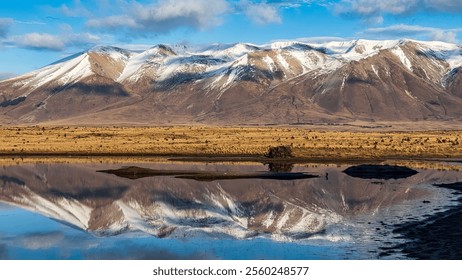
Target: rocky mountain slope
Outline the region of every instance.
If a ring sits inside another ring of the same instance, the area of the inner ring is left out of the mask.
[[[142,52],[135,52],[113,47],[96,47],[54,63],[36,71],[14,78],[0,82],[0,123],[37,123],[50,122],[68,124],[104,124],[127,123],[155,124],[180,123],[235,124],[271,124],[365,121],[460,120],[462,116],[462,90],[461,85],[462,47],[454,44],[406,40],[388,41],[353,40],[354,41],[313,44],[290,41],[258,46],[249,44],[212,45],[204,47],[174,46],[159,45]]]

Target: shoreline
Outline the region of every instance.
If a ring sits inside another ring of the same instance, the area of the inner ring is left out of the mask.
[[[460,260],[462,257],[462,243],[459,242],[461,234],[460,229],[462,225],[462,182],[455,182],[447,184],[433,184],[432,186],[436,188],[444,188],[452,190],[452,195],[456,204],[445,208],[430,215],[424,216],[422,220],[412,221],[412,220],[393,225],[393,233],[398,234],[400,238],[407,240],[394,246],[385,246],[381,248],[381,256],[388,256],[400,252],[410,259],[423,260]]]
[[[174,165],[193,164],[206,164],[241,165],[259,165],[268,166],[267,169],[272,164],[278,164],[296,166],[338,165],[351,166],[366,164],[404,166],[416,169],[426,170],[430,169],[450,171],[462,171],[462,161],[453,161],[445,159],[408,159],[404,158],[398,159],[325,159],[302,159],[298,158],[276,159],[249,157],[200,157],[196,156],[190,157],[162,157],[144,156],[140,157],[122,156],[58,156],[46,156],[42,155],[30,156],[8,156],[0,155],[0,165],[4,166],[28,164],[96,164],[126,166],[133,165],[166,164]]]
[[[191,154],[176,154],[122,153],[54,153],[44,152],[42,153],[19,153],[15,154],[9,153],[0,153],[0,159],[20,158],[27,159],[50,159],[54,158],[69,159],[89,159],[94,158],[115,159],[130,158],[142,160],[153,160],[164,159],[170,162],[251,162],[267,164],[270,163],[290,163],[294,164],[317,163],[362,163],[367,162],[376,163],[390,161],[402,161],[458,163],[462,164],[462,158],[458,157],[449,157],[445,158],[433,157],[411,157],[405,156],[383,157],[351,157],[347,158],[341,157],[299,157],[277,158],[270,158],[263,155],[241,155],[231,154],[227,155],[217,154],[201,154],[197,155]]]

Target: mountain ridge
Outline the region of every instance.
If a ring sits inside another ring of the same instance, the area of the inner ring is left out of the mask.
[[[26,124],[53,122],[62,122],[70,124],[129,122],[151,124],[197,123],[208,124],[269,124],[370,121],[417,121],[421,120],[460,121],[462,117],[462,98],[460,70],[462,66],[462,47],[455,44],[409,40],[391,40],[377,41],[360,39],[342,42],[332,42],[317,44],[294,41],[275,42],[264,45],[256,45],[247,43],[217,44],[197,48],[185,46],[160,44],[144,51],[131,51],[109,46],[98,46],[61,60],[32,72],[0,82],[0,119],[1,123]]]

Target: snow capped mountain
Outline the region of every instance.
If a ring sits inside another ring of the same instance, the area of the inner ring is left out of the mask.
[[[67,58],[30,73],[0,82],[0,113],[21,122],[36,122],[63,119],[83,119],[97,111],[101,114],[109,113],[118,119],[145,122],[147,118],[153,121],[220,122],[225,120],[237,123],[262,122],[280,123],[311,122],[316,119],[371,120],[459,119],[462,114],[456,107],[462,104],[460,88],[458,84],[462,62],[462,48],[454,44],[408,40],[353,40],[342,42],[331,42],[320,44],[286,41],[262,45],[242,43],[232,44],[218,44],[202,47],[193,47],[181,45],[158,45],[145,51],[130,51],[108,46],[100,46]],[[87,103],[95,104],[89,109],[87,105],[77,112],[71,109],[65,114],[54,114],[53,107],[47,107],[46,113],[41,112],[45,104],[55,103],[58,107],[57,95],[68,103],[75,99],[76,93],[83,105]],[[151,114],[144,119],[130,118],[126,112],[145,108],[151,103]],[[414,108],[410,112],[406,107]],[[167,121],[166,115],[172,116]]]
[[[133,54],[128,51],[112,47],[96,47],[85,52],[77,54],[25,75],[11,79],[17,82],[13,86],[29,87],[35,89],[40,87],[49,83],[56,83],[65,85],[69,84],[73,84],[83,79],[92,75],[99,75],[112,77],[122,69],[124,69],[130,58]],[[99,63],[109,63],[112,71],[105,72]]]
[[[449,63],[447,74],[455,68],[462,66],[462,48],[458,45],[439,42],[423,42],[408,40],[394,40],[382,41],[356,40],[344,42],[331,42],[323,44],[311,44],[293,41],[277,42],[260,46],[242,43],[232,44],[217,44],[194,50],[185,46],[183,48],[192,51],[175,52],[174,49],[182,49],[181,46],[170,47],[166,45],[158,45],[143,52],[137,53],[113,47],[105,46],[94,47],[85,52],[74,55],[33,72],[10,80],[21,80],[28,78],[27,83],[33,84],[36,88],[49,82],[57,80],[64,84],[71,83],[95,74],[104,75],[104,68],[114,68],[119,69],[118,74],[114,79],[118,81],[129,79],[136,75],[137,70],[159,67],[161,81],[166,79],[175,73],[182,72],[181,69],[193,65],[203,65],[207,67],[195,68],[198,73],[207,73],[216,68],[239,66],[253,66],[259,62],[264,61],[265,69],[272,73],[281,70],[296,72],[298,67],[306,70],[296,74],[302,74],[314,69],[321,68],[332,71],[346,63],[353,61],[358,61],[378,54],[384,50],[389,50],[399,58],[403,65],[410,69],[412,65],[402,49],[408,44],[415,44],[423,54]],[[97,58],[109,61],[109,65],[100,65]],[[328,63],[333,61],[339,61],[339,63]]]

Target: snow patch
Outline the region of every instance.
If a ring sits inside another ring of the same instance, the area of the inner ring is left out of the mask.
[[[79,203],[78,201],[70,199],[71,200],[62,199],[56,202],[51,201],[44,198],[35,194],[31,194],[30,196],[25,196],[19,197],[15,199],[20,205],[26,205],[26,208],[31,210],[36,211],[48,217],[52,218],[69,223],[75,226],[80,228],[87,229],[91,214],[92,209],[86,206]]]
[[[405,94],[412,99],[416,99],[417,98],[413,95],[412,94],[412,93],[407,90],[405,90]]]
[[[272,211],[268,213],[267,217],[262,223],[263,226],[267,228],[268,228],[272,225],[273,225],[275,217],[276,217],[276,213],[275,215],[274,211]]]
[[[403,65],[409,70],[412,72],[412,64],[401,48],[400,46],[397,46],[393,48],[392,47],[391,51],[394,55],[398,57]]]
[[[60,79],[59,77],[59,82],[62,84],[72,84],[80,80],[93,74],[92,69],[91,71],[91,66],[88,55],[84,55],[86,56],[80,61],[68,72],[63,73],[63,74]],[[59,72],[54,75],[62,75]]]
[[[73,83],[77,82],[80,79],[84,78],[93,74],[89,60],[86,53],[72,59],[68,61],[57,64],[51,65],[36,71],[31,74],[32,78],[26,81],[25,85],[30,86],[35,89],[41,87],[41,86],[54,81],[60,81],[61,83],[65,83],[70,81]]]
[[[341,89],[340,89],[342,92],[345,86],[345,83],[349,76],[348,73],[346,76],[345,74],[342,80],[342,81]]]
[[[92,48],[87,52],[94,53],[104,55],[111,58],[116,61],[126,61],[132,56],[132,52],[122,49],[114,47],[108,46],[98,46],[93,48]]]
[[[134,229],[138,230],[152,234],[157,234],[157,228],[154,228],[147,223],[145,218],[141,217],[142,210],[139,205],[135,203],[127,204],[119,200],[116,204],[122,211],[124,215],[126,223],[130,229]]]
[[[139,75],[135,75],[146,62],[151,58],[152,54],[151,54],[147,51],[140,54],[136,55],[128,62],[126,66],[117,80],[117,81],[121,82],[128,79],[137,82],[140,77]]]
[[[337,56],[336,57],[340,59],[344,59],[347,61],[357,61],[373,56],[377,54],[382,50],[389,49],[397,46],[400,42],[397,40],[386,40],[382,41],[366,40],[361,40],[346,42],[341,42],[337,44],[339,47],[336,52],[332,53]],[[348,50],[344,48],[348,46]],[[330,43],[334,46],[336,44]]]
[[[273,71],[274,73],[275,69],[277,69],[275,64],[273,60],[274,59],[271,59],[268,55],[263,58],[263,62],[265,62],[268,67],[272,73]]]
[[[202,51],[197,52],[203,55],[207,55],[223,59],[227,61],[234,60],[238,59],[247,54],[251,52],[259,50],[259,47],[251,44],[238,43],[236,44],[216,44],[206,48]]]
[[[379,74],[374,65],[372,63],[371,67],[373,71],[378,78],[380,78]]]
[[[284,208],[282,217],[279,218],[276,225],[279,230],[280,230],[286,225],[290,218],[291,212],[291,211],[286,209],[287,207],[288,206],[284,205]]]
[[[440,60],[446,61],[449,64],[450,70],[462,66],[462,47],[456,44],[447,43],[443,42],[431,41],[427,42],[423,41],[413,41],[420,46],[420,50],[425,54],[432,56]]]
[[[290,65],[281,54],[282,53],[278,53],[276,56],[277,60],[282,67],[286,69],[284,70],[290,71],[291,69],[290,70]]]

